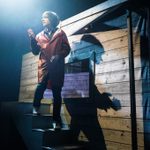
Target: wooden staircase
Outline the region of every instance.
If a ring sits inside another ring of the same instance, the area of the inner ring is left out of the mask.
[[[69,125],[63,124],[63,128],[60,130],[56,130],[52,129],[52,115],[48,113],[43,113],[40,115],[35,115],[31,114],[32,109],[32,105],[31,103],[27,104],[21,103],[16,103],[11,110],[10,114],[15,125],[25,144],[27,148],[27,150],[86,150],[88,149],[87,142],[80,142],[76,140],[74,140],[72,131],[69,127]],[[44,107],[50,107],[48,106],[41,106]]]

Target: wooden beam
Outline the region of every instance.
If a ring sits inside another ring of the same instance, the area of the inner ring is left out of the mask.
[[[111,8],[118,5],[122,4],[128,1],[129,0],[107,0],[106,2],[99,4],[89,9],[78,14],[63,21],[62,20],[61,26],[63,27],[73,23],[81,20],[92,15],[96,14]]]
[[[70,17],[70,18],[63,21],[62,20],[61,27],[66,33],[68,37],[69,36],[75,33],[81,29],[94,21],[100,17],[102,17],[107,11],[109,9],[115,6],[117,6],[126,2],[128,1],[126,0],[109,0],[105,2],[89,9],[72,17]]]

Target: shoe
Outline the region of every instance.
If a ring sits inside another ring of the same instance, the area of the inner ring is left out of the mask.
[[[38,107],[33,107],[33,112],[32,110],[33,115],[40,115],[40,108]]]
[[[53,124],[53,129],[56,130],[61,130],[62,126],[61,123],[57,122],[53,122],[52,126]]]

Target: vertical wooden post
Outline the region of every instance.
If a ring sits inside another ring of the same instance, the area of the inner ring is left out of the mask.
[[[135,84],[134,67],[134,61],[133,46],[132,29],[132,15],[130,10],[127,10],[127,19],[128,35],[128,47],[129,63],[129,68],[130,84],[130,96],[131,118],[131,123],[132,145],[132,150],[137,150],[137,132],[136,115],[136,106],[135,89]]]

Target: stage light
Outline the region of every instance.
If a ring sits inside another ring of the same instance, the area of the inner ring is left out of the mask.
[[[2,9],[6,11],[17,11],[23,9],[21,8],[30,7],[31,6],[33,1],[31,0],[32,1],[26,0],[0,0],[0,3],[1,7],[0,5],[1,9]]]
[[[13,25],[15,26],[17,25],[24,26],[22,25],[26,24],[30,22],[27,20],[31,20],[30,17],[33,16],[33,15],[36,11],[38,7],[38,2],[40,1],[32,0],[0,0],[0,8],[1,12],[0,14],[1,24],[6,27],[7,26],[9,27]]]
[[[4,17],[2,18],[9,17],[9,19],[13,18],[20,19],[21,17],[23,18],[27,16],[32,12],[34,12],[34,11],[37,6],[38,5],[36,5],[38,1],[34,0],[0,0],[0,8],[1,12],[0,16]]]

